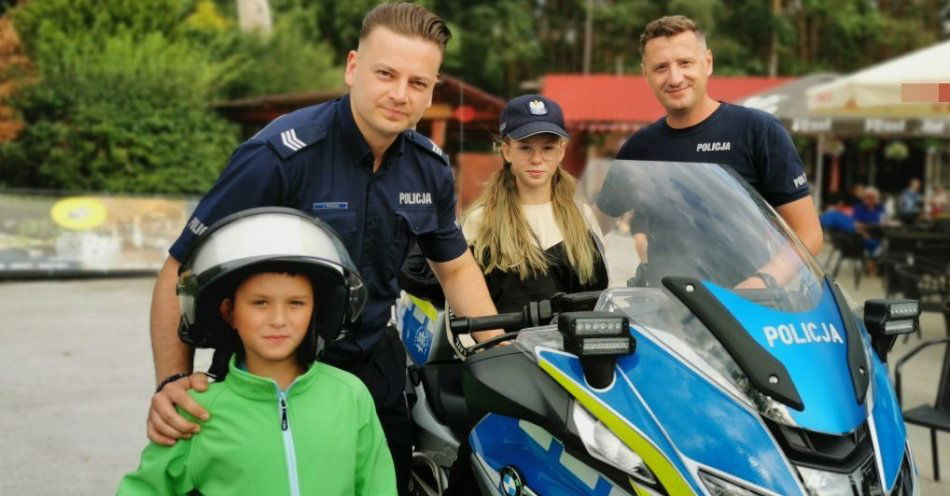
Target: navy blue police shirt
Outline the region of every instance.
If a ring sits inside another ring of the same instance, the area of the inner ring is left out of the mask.
[[[624,160],[711,163],[730,167],[756,190],[774,208],[807,196],[809,191],[802,163],[788,133],[776,118],[766,112],[721,102],[719,107],[708,117],[696,125],[679,129],[670,127],[664,117],[637,132],[624,143],[617,155],[617,159]],[[616,218],[633,209],[631,231],[647,233],[649,237],[648,254],[651,265],[663,265],[663,257],[684,257],[684,250],[704,250],[709,247],[685,246],[673,226],[676,215],[662,221],[664,229],[650,229],[651,222],[662,222],[644,215],[644,209],[636,208],[637,201],[647,201],[630,193],[636,189],[623,174],[621,167],[610,168],[596,202],[601,211]],[[755,266],[738,270],[724,262],[724,268],[709,267],[708,274],[677,274],[692,277],[720,274],[719,281],[732,280],[729,285],[734,285],[755,271]],[[656,206],[646,210],[656,212]]]
[[[766,112],[721,102],[719,108],[703,121],[691,127],[676,129],[669,126],[664,117],[631,136],[621,148],[616,158],[623,160],[714,163],[731,167],[775,208],[807,196],[809,189],[801,160],[788,133],[778,120]],[[630,209],[628,205],[606,203],[601,205],[601,198],[606,199],[606,194],[598,197],[598,207],[607,214],[618,216]],[[609,174],[604,184],[605,189],[611,185]]]
[[[301,109],[276,119],[236,150],[218,180],[198,205],[182,233],[169,251],[172,257],[181,261],[197,237],[216,221],[234,212],[261,206],[281,206],[295,208],[315,215],[336,230],[361,274],[368,291],[368,300],[361,316],[360,328],[337,346],[339,353],[355,357],[372,348],[379,340],[390,316],[390,308],[399,291],[396,276],[410,246],[417,239],[425,257],[438,263],[453,260],[465,252],[468,246],[456,221],[454,183],[447,156],[427,138],[412,130],[401,133],[387,151],[377,172],[373,173],[373,154],[354,122],[348,95],[337,100]]]

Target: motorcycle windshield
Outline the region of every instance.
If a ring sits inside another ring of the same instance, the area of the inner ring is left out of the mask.
[[[600,187],[590,188],[589,202],[605,215],[605,250],[612,287],[621,288],[606,292],[601,308],[626,312],[634,326],[702,373],[768,417],[779,422],[829,432],[847,432],[860,422],[861,409],[854,397],[846,354],[846,333],[835,300],[820,267],[780,217],[753,189],[730,169],[715,164],[630,161],[616,161],[609,165]],[[688,278],[702,284],[719,304],[734,317],[765,352],[784,365],[805,405],[804,411],[787,407],[756,389],[719,339],[664,284],[664,278]],[[833,387],[851,395],[846,406],[822,404],[831,396],[820,388]],[[816,364],[821,364],[821,381],[815,382]],[[591,186],[587,177],[582,185]]]
[[[747,285],[761,285],[762,279],[754,274],[760,273],[778,288],[769,295],[769,304],[785,312],[812,308],[821,297],[823,272],[772,208],[740,178],[731,169],[712,164],[630,161],[615,161],[609,167],[601,188],[591,197],[591,203],[614,221],[612,233],[605,238],[613,285],[661,287],[662,277],[691,277],[726,288],[733,288],[747,280]],[[646,264],[641,267],[641,255],[645,255]]]

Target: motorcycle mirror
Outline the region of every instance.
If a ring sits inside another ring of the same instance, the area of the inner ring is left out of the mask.
[[[886,363],[886,354],[893,346],[897,336],[914,332],[919,329],[919,322],[920,308],[917,300],[899,299],[875,299],[865,301],[864,312],[864,320],[865,326],[872,339],[872,345],[881,360]]]
[[[594,388],[605,388],[612,383],[614,376],[614,366],[618,356],[633,353],[637,344],[629,330],[629,320],[625,315],[608,312],[572,312],[559,314],[558,328],[564,337],[565,350],[579,357],[588,383]]]

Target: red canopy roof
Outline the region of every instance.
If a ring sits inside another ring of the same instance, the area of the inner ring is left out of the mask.
[[[542,83],[542,94],[557,101],[562,107],[569,127],[589,129],[593,131],[632,131],[644,124],[652,122],[666,114],[665,110],[656,99],[643,76],[619,75],[605,75],[551,74],[544,77]],[[723,101],[733,102],[754,94],[788,82],[795,78],[742,77],[712,76],[708,84],[708,93],[712,98]]]

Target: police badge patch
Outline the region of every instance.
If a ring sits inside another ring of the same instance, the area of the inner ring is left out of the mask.
[[[539,100],[533,100],[528,103],[528,109],[530,114],[539,116],[548,114],[548,110],[545,105],[543,101]]]

